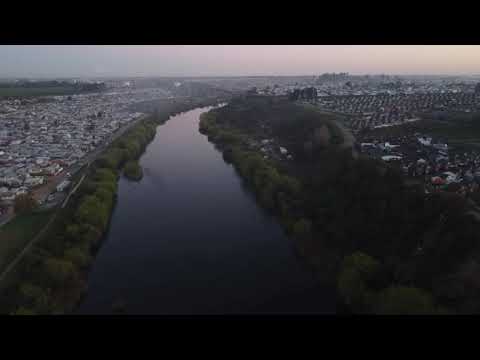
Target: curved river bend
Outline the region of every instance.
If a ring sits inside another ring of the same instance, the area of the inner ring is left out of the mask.
[[[198,130],[199,115],[210,108],[194,109],[173,117],[165,124],[158,127],[156,137],[149,145],[140,160],[144,173],[143,179],[137,183],[123,178],[119,180],[118,199],[104,243],[97,255],[89,277],[89,292],[76,313],[83,314],[112,314],[112,304],[120,301],[125,304],[124,312],[131,314],[188,314],[335,313],[335,303],[331,293],[317,286],[312,275],[295,254],[292,242],[285,237],[279,224],[256,205],[254,197],[243,188],[241,181],[231,165],[225,163],[220,152]]]

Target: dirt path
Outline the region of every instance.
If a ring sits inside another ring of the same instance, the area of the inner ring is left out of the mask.
[[[72,195],[76,192],[78,188],[82,183],[86,176],[86,172],[85,174],[83,174],[81,178],[76,185],[68,195],[64,201],[61,206],[61,208],[64,208],[67,204],[71,196]]]
[[[55,219],[57,215],[55,212],[39,233],[31,240],[15,258],[5,269],[0,275],[0,283],[2,282],[9,273],[18,263],[23,257],[32,247],[43,235],[47,230],[51,224]]]

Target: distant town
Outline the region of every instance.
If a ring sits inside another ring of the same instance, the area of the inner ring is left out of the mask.
[[[439,120],[447,129],[453,122],[455,131],[463,123],[452,121],[452,116],[467,119],[480,111],[480,84],[476,78],[438,77],[418,77],[404,78],[396,76],[352,76],[347,73],[333,73],[303,80],[294,84],[276,84],[259,87],[253,87],[248,90],[252,94],[276,96],[287,96],[294,101],[313,104],[322,111],[342,116],[344,125],[355,135],[355,150],[368,156],[387,162],[397,164],[407,177],[425,186],[425,192],[448,190],[464,195],[477,192],[480,184],[480,138],[475,138],[475,132],[471,133],[471,138],[465,141],[449,144],[454,137],[453,132],[449,137],[448,130],[440,134],[424,125],[421,129],[411,125],[420,120],[429,119]],[[282,148],[282,153],[288,154],[288,149]],[[468,125],[463,130],[468,132]]]
[[[11,217],[14,200],[17,196],[31,192],[39,203],[45,206],[52,206],[65,197],[64,191],[70,184],[70,177],[90,160],[89,155],[108,144],[119,130],[141,117],[143,113],[132,111],[131,106],[136,103],[168,96],[168,92],[159,88],[133,89],[129,81],[109,85],[108,91],[65,95],[20,98],[12,97],[0,98],[0,214],[0,223]]]
[[[382,75],[357,76],[346,73],[333,73],[318,76],[292,77],[190,78],[174,79],[138,78],[94,81],[76,80],[47,81],[31,80],[3,81],[3,96],[0,101],[0,225],[12,216],[14,199],[21,194],[32,193],[42,206],[53,206],[63,199],[72,175],[91,160],[90,156],[110,142],[121,129],[141,117],[142,113],[134,110],[133,104],[167,97],[191,94],[196,84],[208,85],[211,91],[223,91],[228,94],[251,93],[259,95],[288,97],[295,101],[312,103],[321,110],[343,116],[345,125],[356,137],[356,149],[360,152],[387,162],[399,162],[406,175],[422,179],[429,192],[456,183],[460,193],[475,191],[480,180],[480,155],[477,149],[457,151],[451,155],[448,138],[412,131],[401,136],[380,136],[375,133],[377,129],[412,123],[422,118],[426,114],[433,116],[452,113],[474,114],[480,110],[480,86],[477,78],[447,77],[405,77]],[[31,92],[41,86],[54,94],[56,90],[65,94],[36,96],[43,91]],[[278,156],[293,159],[288,149],[282,147]],[[19,89],[28,89],[29,96],[21,96]],[[266,152],[269,144],[263,144]]]

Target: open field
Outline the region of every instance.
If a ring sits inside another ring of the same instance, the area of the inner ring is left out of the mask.
[[[4,269],[10,262],[25,246],[32,238],[36,234],[40,231],[47,222],[53,212],[51,211],[44,211],[40,212],[34,212],[16,217],[11,221],[0,229],[0,272],[4,270]]]
[[[430,118],[425,118],[419,121],[406,124],[369,130],[369,135],[393,137],[405,136],[409,134],[417,133],[428,135],[447,140],[449,144],[459,149],[475,147],[480,147],[480,115],[471,115],[457,116],[453,115],[444,120],[438,120]]]
[[[65,95],[72,94],[78,92],[76,89],[69,87],[48,87],[34,88],[12,87],[0,87],[0,97],[31,97],[36,96],[59,95]]]

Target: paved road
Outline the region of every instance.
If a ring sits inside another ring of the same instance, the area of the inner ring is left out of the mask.
[[[76,192],[78,188],[82,183],[86,176],[86,172],[85,174],[83,174],[81,178],[76,185],[68,195],[65,199],[61,206],[61,208],[64,208],[67,204],[71,196]]]

